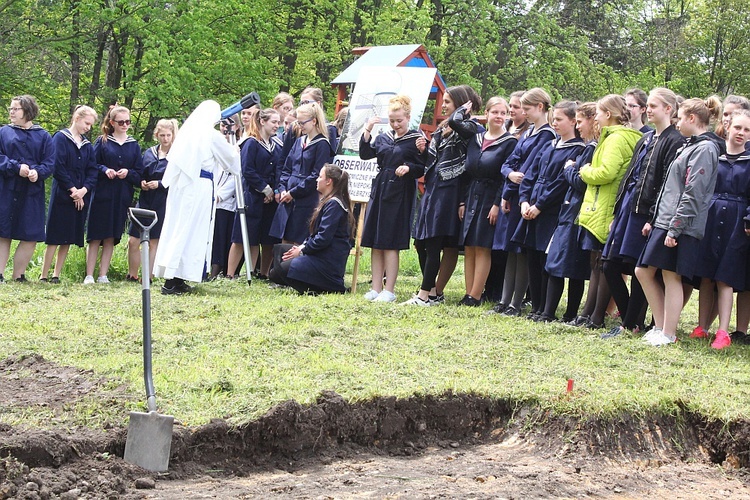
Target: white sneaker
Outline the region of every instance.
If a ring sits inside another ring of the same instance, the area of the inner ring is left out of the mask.
[[[424,300],[420,298],[416,295],[415,294],[412,298],[406,301],[401,303],[400,305],[414,305],[422,307],[429,307],[433,304],[428,300]]]
[[[99,276],[97,280],[97,283],[102,284],[109,284],[110,282],[105,274],[104,276]]]
[[[95,282],[94,278],[90,275],[87,275],[84,280],[83,283],[84,284],[94,284]]]
[[[374,302],[395,302],[396,300],[396,295],[393,293],[387,290],[383,290],[374,300]]]
[[[379,294],[380,293],[372,289],[370,289],[364,296],[365,300],[371,301],[375,300],[378,296]]]
[[[653,327],[644,334],[642,338],[643,342],[648,343],[649,343],[654,339],[659,338],[662,331],[661,328]]]
[[[670,336],[664,333],[663,331],[659,330],[658,332],[658,336],[653,336],[647,343],[653,346],[661,346],[676,342],[676,336]]]

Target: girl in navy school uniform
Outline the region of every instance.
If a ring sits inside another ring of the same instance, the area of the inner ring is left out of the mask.
[[[626,91],[624,95],[625,101],[629,111],[630,115],[629,123],[631,128],[639,131],[644,134],[654,130],[646,124],[647,112],[647,104],[648,96],[645,91],[638,88],[634,88]]]
[[[579,228],[575,223],[581,208],[586,187],[578,172],[581,166],[590,163],[597,145],[598,131],[594,119],[596,112],[596,102],[588,102],[578,106],[576,113],[576,128],[586,145],[575,160],[568,160],[562,173],[568,187],[548,251],[545,268],[548,274],[547,295],[545,301],[545,313],[548,318],[554,316],[562,296],[566,278],[568,278],[568,296],[566,309],[561,321],[568,323],[575,320],[584,293],[585,283],[591,275],[590,252],[583,250],[578,243]]]
[[[458,242],[461,222],[458,216],[458,208],[462,195],[462,176],[464,172],[467,144],[480,129],[480,125],[471,118],[471,112],[481,110],[481,98],[468,84],[446,89],[443,99],[443,112],[451,118],[442,122],[432,136],[428,148],[425,138],[421,137],[416,142],[425,159],[425,191],[422,198],[413,235],[418,249],[423,277],[419,292],[403,304],[421,306],[437,305],[444,301],[443,291],[455,268],[458,257]]]
[[[698,325],[690,336],[694,338],[707,338],[713,306],[718,305],[719,327],[711,347],[721,350],[732,343],[728,330],[732,309],[734,290],[746,290],[749,284],[745,281],[749,238],[745,233],[745,222],[750,196],[750,154],[744,146],[750,138],[750,111],[742,110],[734,113],[726,130],[726,152],[719,157],[717,180],[709,207],[705,235],[701,241],[698,262],[695,275],[700,278],[699,319]]]
[[[597,101],[597,112],[594,118],[600,129],[600,138],[590,164],[583,165],[578,172],[587,185],[583,203],[577,221],[580,227],[579,236],[579,243],[583,249],[591,252],[591,274],[586,301],[580,315],[573,321],[574,325],[595,329],[603,328],[606,310],[611,300],[611,296],[606,280],[601,272],[601,253],[609,233],[614,215],[614,208],[618,188],[630,163],[635,146],[642,134],[628,126],[629,113],[624,97],[612,93]]]
[[[55,166],[49,204],[45,242],[47,246],[45,251],[40,281],[47,282],[50,269],[57,249],[57,257],[50,283],[60,283],[60,275],[71,244],[84,247],[85,221],[92,193],[95,187],[98,173],[93,147],[85,136],[97,120],[97,113],[89,106],[78,106],[72,115],[70,127],[59,131],[53,137],[55,152]]]
[[[542,88],[533,88],[523,94],[521,101],[523,112],[532,125],[519,140],[513,152],[503,165],[501,171],[506,180],[501,201],[501,211],[494,231],[493,250],[502,250],[508,252],[502,295],[501,300],[494,306],[493,311],[508,316],[518,316],[528,285],[528,271],[526,255],[518,244],[510,241],[521,220],[521,212],[518,195],[518,188],[531,164],[535,161],[542,148],[550,143],[555,137],[555,133],[548,123],[548,114],[551,104],[551,98]]]
[[[677,97],[670,89],[656,88],[650,92],[647,103],[647,115],[656,128],[647,132],[638,142],[626,174],[620,184],[615,205],[615,217],[602,256],[602,270],[622,318],[622,324],[614,326],[601,337],[605,339],[614,337],[626,331],[637,332],[643,330],[647,304],[640,284],[635,276],[630,279],[630,292],[622,275],[633,275],[634,266],[646,243],[646,238],[642,233],[644,225],[648,222],[668,167],[684,143],[684,138],[672,123],[677,119]]]
[[[717,97],[705,99],[688,99],[679,106],[677,129],[689,140],[669,167],[655,207],[655,214],[645,232],[650,228],[649,237],[635,270],[653,313],[655,326],[644,337],[644,341],[653,346],[660,346],[676,342],[677,323],[684,304],[684,292],[682,278],[692,279],[698,264],[700,243],[705,231],[709,204],[715,188],[720,150],[713,134],[706,132],[712,117],[720,117],[721,103]],[[661,270],[663,285],[657,280],[656,273]]]
[[[482,295],[490,270],[492,259],[491,255],[495,225],[499,214],[503,183],[500,167],[514,150],[517,139],[506,130],[505,123],[509,108],[507,103],[502,97],[491,97],[486,104],[485,109],[488,131],[480,132],[469,142],[466,161],[466,174],[470,180],[467,193],[459,207],[459,217],[462,221],[462,226],[459,244],[464,246],[464,254],[466,294],[459,304],[469,306],[479,306],[482,302]]]
[[[275,134],[277,138],[283,143],[284,132],[286,128],[286,116],[294,110],[294,98],[289,94],[285,92],[280,92],[274,97],[271,107],[279,114],[280,120],[279,126]]]
[[[549,143],[546,149],[542,150],[523,179],[519,187],[519,197],[522,219],[512,239],[526,247],[529,276],[529,285],[532,304],[530,319],[537,321],[553,321],[557,319],[554,310],[545,312],[548,276],[545,269],[546,261],[546,252],[557,224],[559,215],[568,185],[562,173],[567,162],[576,158],[582,151],[585,145],[576,130],[576,115],[577,103],[570,101],[561,101],[553,107],[552,126],[558,137]]]
[[[39,113],[39,108],[34,98],[28,94],[12,98],[8,109],[10,124],[0,128],[0,283],[4,280],[3,273],[9,257],[12,239],[20,241],[14,254],[12,276],[15,281],[26,282],[25,271],[30,261],[37,243],[45,240],[45,197],[44,180],[53,173],[55,158],[54,144],[48,132],[32,121]]]
[[[359,154],[363,160],[377,158],[378,172],[373,182],[364,222],[361,246],[371,248],[372,289],[365,294],[366,301],[393,302],[396,298],[394,290],[399,269],[399,252],[409,248],[411,227],[417,179],[424,175],[424,162],[415,141],[423,135],[419,131],[409,129],[411,106],[411,99],[405,95],[399,95],[390,99],[388,117],[391,129],[372,140],[373,127],[381,123],[380,117],[374,116],[368,122],[360,139]],[[384,276],[386,281],[383,287]]]
[[[280,242],[279,238],[271,237],[269,233],[277,208],[273,186],[277,185],[277,169],[281,155],[282,145],[276,135],[280,122],[280,115],[271,107],[257,113],[250,127],[250,136],[242,145],[240,154],[243,174],[243,186],[246,209],[246,221],[248,241],[251,255],[247,265],[254,269],[261,256],[259,279],[266,279],[271,267],[273,245]],[[238,262],[244,251],[241,230],[240,217],[238,213],[234,219],[228,271],[230,276],[236,275]]]
[[[214,191],[215,201],[214,223],[211,256],[211,270],[208,280],[213,280],[222,275],[229,277],[228,268],[232,234],[237,206],[235,176],[227,171],[221,170],[215,183]],[[226,120],[220,120],[220,130],[229,144],[236,144],[241,150],[241,146],[248,139],[245,135],[247,128],[252,123],[246,120],[259,110],[257,106],[248,107],[249,113],[238,113]],[[234,131],[234,136],[229,131],[231,126]]]
[[[143,176],[140,183],[141,189],[136,207],[156,211],[158,221],[150,231],[149,250],[149,273],[153,274],[153,266],[165,215],[166,207],[167,189],[161,183],[167,164],[167,155],[176,136],[179,127],[176,119],[160,119],[154,128],[153,137],[159,143],[147,149],[143,155]],[[128,273],[126,277],[126,281],[138,282],[138,271],[141,264],[140,253],[140,230],[132,223],[129,231],[128,252]]]
[[[501,300],[504,280],[507,257],[507,252],[492,248],[491,253],[492,262],[489,274],[486,280],[485,289],[483,296],[484,299],[496,303]],[[527,131],[530,125],[524,113],[520,100],[525,91],[515,91],[510,94],[508,102],[508,107],[509,111],[505,126],[507,131],[517,140]],[[501,192],[498,196],[502,196]]]
[[[346,289],[344,283],[346,264],[351,247],[351,230],[354,222],[351,210],[351,203],[348,188],[348,174],[336,165],[324,164],[316,181],[317,191],[320,195],[320,201],[309,223],[309,237],[300,245],[279,244],[274,247],[274,265],[268,277],[276,283],[292,287],[300,293],[313,292],[313,293],[332,292],[343,293]]]
[[[279,205],[271,226],[270,235],[287,243],[299,244],[308,236],[308,224],[318,202],[318,194],[315,188],[316,180],[323,165],[332,161],[334,151],[328,138],[328,129],[322,107],[317,102],[301,105],[297,110],[297,123],[303,135],[297,139],[287,158],[277,186],[278,193],[275,198]]]
[[[135,186],[139,186],[142,179],[143,169],[141,150],[136,140],[127,134],[131,124],[130,113],[127,108],[117,105],[109,109],[101,124],[102,135],[96,139],[94,147],[99,173],[88,216],[87,239],[89,246],[87,251],[85,284],[94,284],[93,274],[101,246],[101,258],[97,283],[109,283],[107,275],[114,249],[122,237],[127,219],[127,211],[133,200]]]

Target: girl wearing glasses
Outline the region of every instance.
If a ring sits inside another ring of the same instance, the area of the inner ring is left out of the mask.
[[[52,265],[56,249],[57,253],[53,274],[49,279],[49,283],[59,283],[59,278],[71,244],[84,247],[85,219],[89,206],[92,193],[96,184],[98,173],[93,147],[86,136],[97,119],[97,113],[89,106],[80,106],[74,111],[69,128],[57,132],[53,138],[56,159],[50,198],[47,224],[46,247],[40,281],[48,282],[48,273]]]
[[[300,244],[308,235],[308,222],[318,204],[318,194],[316,190],[316,181],[323,165],[332,161],[334,151],[330,143],[325,118],[322,107],[316,103],[301,105],[297,111],[297,125],[303,134],[295,142],[286,160],[276,189],[279,206],[272,222],[270,233],[272,237],[282,239],[284,243]]]
[[[45,195],[44,180],[52,174],[54,169],[54,145],[49,133],[31,121],[38,115],[39,109],[34,97],[27,95],[12,98],[9,110],[10,125],[0,128],[0,267],[0,281],[4,280],[2,273],[8,261],[12,240],[20,240],[13,259],[13,280],[25,282],[25,270],[33,254],[37,242],[44,241],[45,237],[44,219],[45,213]]]
[[[84,284],[94,284],[94,271],[101,246],[101,257],[97,282],[105,284],[109,282],[107,275],[115,246],[119,243],[124,231],[128,208],[131,206],[136,186],[140,186],[143,174],[143,165],[140,147],[135,139],[127,134],[131,124],[129,109],[125,107],[117,105],[110,109],[103,120],[101,128],[102,134],[95,141],[94,148],[99,174],[89,213],[87,233],[88,246]]]
[[[630,114],[629,126],[632,128],[639,131],[644,134],[652,131],[653,129],[646,125],[647,115],[647,104],[648,96],[645,91],[638,88],[634,88],[626,91],[624,95],[625,101]]]

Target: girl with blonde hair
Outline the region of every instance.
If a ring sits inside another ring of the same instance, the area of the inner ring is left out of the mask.
[[[397,299],[394,291],[399,269],[399,252],[410,247],[410,232],[416,188],[416,180],[424,174],[424,162],[416,145],[416,140],[422,134],[410,128],[411,99],[405,95],[399,95],[390,99],[388,117],[391,129],[372,138],[373,127],[381,123],[381,118],[375,115],[368,121],[360,139],[359,152],[360,158],[367,160],[377,158],[378,173],[374,179],[366,212],[362,235],[362,246],[371,248],[372,288],[365,295],[366,300],[391,303]]]

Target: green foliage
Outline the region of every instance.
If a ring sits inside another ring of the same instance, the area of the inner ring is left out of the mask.
[[[297,94],[308,84],[323,88],[331,116],[336,92],[328,83],[356,58],[350,52],[353,47],[405,43],[424,43],[448,84],[470,83],[485,97],[534,86],[546,87],[554,97],[588,100],[633,86],[650,87],[663,84],[687,96],[731,93],[750,94],[750,78],[745,70],[750,62],[746,41],[750,35],[750,5],[740,0],[636,0],[539,0],[532,2],[517,0],[296,0],[247,2],[240,0],[213,2],[201,0],[150,1],[144,0],[17,0],[0,4],[0,13],[7,21],[0,28],[0,97],[5,99],[24,92],[35,95],[43,108],[38,122],[53,131],[68,124],[71,107],[85,102],[102,111],[115,100],[131,107],[137,136],[148,143],[157,118],[184,117],[201,101],[210,97],[227,106],[252,89],[259,92],[265,104],[281,89]]]

